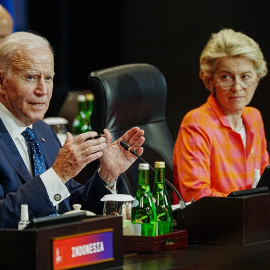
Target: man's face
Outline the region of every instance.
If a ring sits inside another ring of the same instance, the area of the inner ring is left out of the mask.
[[[1,74],[0,91],[1,97],[1,101],[6,108],[23,123],[28,126],[38,120],[42,120],[47,110],[52,95],[54,71],[54,60],[53,55],[49,48],[43,47],[32,50],[21,50],[16,52],[13,57],[10,75],[5,75]]]

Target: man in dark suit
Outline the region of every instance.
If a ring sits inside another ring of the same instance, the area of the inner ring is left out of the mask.
[[[126,170],[136,159],[133,155],[122,149],[119,142],[123,139],[129,142],[140,156],[143,151],[142,145],[144,141],[144,132],[137,127],[131,129],[115,142],[111,143],[111,135],[108,130],[104,130],[106,136],[97,139],[85,140],[97,135],[94,131],[81,134],[74,139],[69,132],[63,147],[52,128],[42,121],[44,115],[48,108],[52,94],[54,71],[54,58],[52,49],[47,40],[42,37],[27,32],[16,32],[3,39],[0,45],[0,228],[16,228],[20,218],[20,204],[28,204],[30,218],[53,215],[57,212],[61,214],[70,210],[73,204],[78,203],[85,209],[101,214],[103,205],[99,199],[106,194],[118,192],[123,193],[124,189],[120,174]],[[28,127],[32,129],[43,153],[46,167],[44,172],[37,175],[33,172],[26,141],[21,133]],[[71,179],[78,174],[87,164],[99,158],[100,162],[99,168],[84,186]]]

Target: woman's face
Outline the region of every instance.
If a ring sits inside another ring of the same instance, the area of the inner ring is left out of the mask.
[[[215,89],[215,95],[221,107],[226,115],[241,114],[244,107],[249,104],[253,96],[257,86],[259,79],[255,71],[253,62],[251,60],[244,57],[236,57],[230,58],[221,59],[218,64],[213,79],[212,77],[211,82]]]

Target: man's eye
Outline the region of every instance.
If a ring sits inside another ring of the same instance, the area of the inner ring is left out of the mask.
[[[50,76],[46,76],[48,77],[45,77],[46,82],[47,81],[51,81],[53,78]]]
[[[27,76],[28,81],[29,80],[33,80],[34,78],[34,76],[29,76],[31,75]]]

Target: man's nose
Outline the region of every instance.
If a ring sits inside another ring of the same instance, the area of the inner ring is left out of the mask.
[[[44,78],[40,78],[38,81],[36,91],[36,93],[41,94],[46,94],[47,92],[46,86]]]

